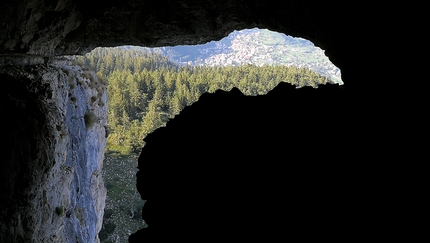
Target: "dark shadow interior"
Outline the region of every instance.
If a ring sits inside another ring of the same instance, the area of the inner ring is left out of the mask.
[[[381,144],[396,143],[385,125],[391,111],[377,97],[376,90],[385,80],[375,80],[363,71],[363,64],[371,65],[378,57],[366,62],[380,43],[377,30],[370,44],[365,39],[364,34],[378,28],[374,25],[377,8],[364,2],[357,3],[328,1],[319,2],[305,1],[194,1],[190,0],[126,1],[39,0],[31,1],[20,0],[0,2],[0,50],[3,82],[11,82],[5,66],[21,69],[24,59],[26,68],[41,70],[55,56],[82,54],[100,46],[137,45],[148,47],[202,43],[223,38],[233,30],[258,27],[308,39],[324,50],[332,62],[342,70],[343,86],[326,85],[316,89],[307,88],[297,89],[285,84],[280,85],[267,95],[259,97],[245,97],[237,90],[203,95],[199,101],[185,110],[165,127],[148,136],[140,157],[137,187],[143,199],[148,200],[142,211],[143,217],[150,226],[131,235],[130,242],[161,242],[176,240],[195,242],[214,240],[343,240],[367,240],[372,236],[379,239],[388,233],[392,216],[386,196],[390,190],[385,179],[386,159]],[[7,136],[2,142],[1,157],[2,167],[12,171],[2,173],[2,206],[7,206],[20,200],[23,206],[31,203],[29,198],[20,198],[20,193],[6,190],[11,183],[21,181],[22,171],[13,171],[15,167],[10,164],[32,164],[24,167],[32,170],[45,152],[49,150],[49,141],[44,148],[39,142],[14,136],[25,133],[42,133],[44,118],[33,126],[27,126],[33,117],[42,117],[43,110],[32,113],[18,111],[10,113],[25,117],[17,123],[9,121]],[[20,207],[1,207],[0,221],[7,222],[7,218],[19,212]],[[19,234],[3,224],[1,239],[11,239]],[[21,84],[13,84],[1,92],[2,96],[15,97],[14,89]],[[38,183],[39,178],[31,178],[19,186],[12,186],[12,190],[24,190],[29,182]],[[14,108],[1,106],[2,113]],[[25,175],[32,175],[32,171],[26,171]],[[375,89],[368,89],[371,82]]]

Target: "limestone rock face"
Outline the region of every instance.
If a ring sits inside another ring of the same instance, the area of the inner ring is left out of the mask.
[[[24,60],[32,65],[17,66],[3,66],[0,70],[0,75],[7,88],[2,90],[0,110],[2,114],[8,114],[1,149],[3,156],[1,160],[1,184],[7,186],[1,188],[0,215],[0,242],[98,242],[98,233],[101,228],[106,191],[101,174],[106,138],[107,99],[105,86],[92,72],[73,65],[67,60],[57,61],[49,65],[41,64],[36,60]],[[7,129],[11,127],[19,129]]]

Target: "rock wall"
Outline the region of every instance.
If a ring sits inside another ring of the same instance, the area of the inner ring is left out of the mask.
[[[0,110],[2,114],[7,114],[2,138],[1,155],[1,185],[6,185],[0,189],[0,242],[98,242],[98,233],[101,228],[106,191],[101,174],[106,139],[107,115],[107,98],[105,85],[94,73],[72,64],[68,59],[47,64],[38,59],[22,58],[23,65],[5,65],[0,67],[0,78],[5,85],[2,89]]]

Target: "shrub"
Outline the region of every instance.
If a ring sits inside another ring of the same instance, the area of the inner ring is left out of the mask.
[[[87,129],[88,129],[94,126],[94,125],[97,121],[98,119],[96,115],[92,112],[91,111],[87,111],[84,116],[85,124]]]
[[[62,216],[64,212],[64,208],[61,206],[59,206],[55,208],[55,211],[58,216]]]

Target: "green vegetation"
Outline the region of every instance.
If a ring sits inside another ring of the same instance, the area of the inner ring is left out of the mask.
[[[108,124],[107,149],[104,163],[103,176],[107,191],[106,204],[102,228],[99,234],[101,243],[119,242],[126,242],[130,234],[146,226],[141,217],[141,210],[144,204],[135,188],[137,167],[137,156],[144,145],[143,138],[156,129],[165,125],[167,121],[179,113],[185,107],[197,101],[204,92],[213,92],[219,89],[230,90],[234,87],[239,88],[245,95],[263,95],[274,88],[280,82],[288,82],[295,85],[299,88],[305,86],[317,87],[321,84],[331,82],[328,78],[308,69],[282,65],[268,65],[258,66],[249,64],[240,66],[185,66],[177,64],[155,51],[145,49],[139,50],[131,48],[118,47],[116,48],[98,48],[84,56],[75,57],[78,63],[97,72],[100,80],[107,81],[108,102]],[[96,122],[97,118],[93,113],[87,112],[85,116],[86,126],[90,127]],[[75,207],[75,213],[80,220],[83,211]],[[92,97],[91,101],[96,103],[97,97]],[[91,80],[97,80],[93,76],[87,76]],[[280,41],[276,39],[270,41],[275,42]]]
[[[98,75],[108,83],[108,122],[110,130],[107,143],[107,153],[117,153],[125,155],[139,152],[143,146],[143,137],[162,126],[177,114],[185,107],[197,101],[204,92],[213,92],[219,89],[229,90],[237,86],[245,95],[263,95],[272,89],[280,82],[289,82],[299,87],[308,86],[316,87],[320,84],[325,84],[331,80],[306,68],[298,68],[293,66],[273,65],[256,66],[250,64],[239,66],[212,67],[198,66],[181,66],[171,61],[166,57],[154,52],[116,47],[118,48],[98,48],[84,56],[78,57],[79,62],[97,71]]]
[[[96,123],[98,119],[96,115],[92,112],[91,111],[87,111],[84,116],[84,118],[85,124],[87,129],[91,128]]]
[[[331,62],[322,49],[316,46],[310,41],[302,38],[290,36],[266,29],[253,28],[234,31],[224,38],[219,41],[212,41],[205,44],[154,48],[150,49],[145,47],[127,47],[139,50],[154,50],[161,54],[178,63],[196,66],[200,65],[207,66],[224,66],[229,65],[240,66],[246,64],[254,64],[258,66],[267,65],[279,65],[301,67],[305,67],[322,75],[327,77],[336,83],[343,84],[340,70]]]
[[[61,217],[63,215],[64,211],[64,210],[63,206],[59,206],[55,208],[55,211],[57,215]]]
[[[141,210],[145,202],[141,200],[135,186],[136,182],[137,162],[137,156],[120,156],[110,155],[105,157],[103,175],[104,181],[107,188],[107,192],[106,203],[103,220],[103,224],[99,236],[101,243],[118,242],[115,240],[120,239],[120,242],[127,242],[128,236],[133,233],[146,226],[141,217]]]
[[[264,29],[259,32],[261,33],[258,39],[261,40],[262,43],[266,45],[272,45],[283,44],[285,41],[281,34],[267,30],[268,29]]]

